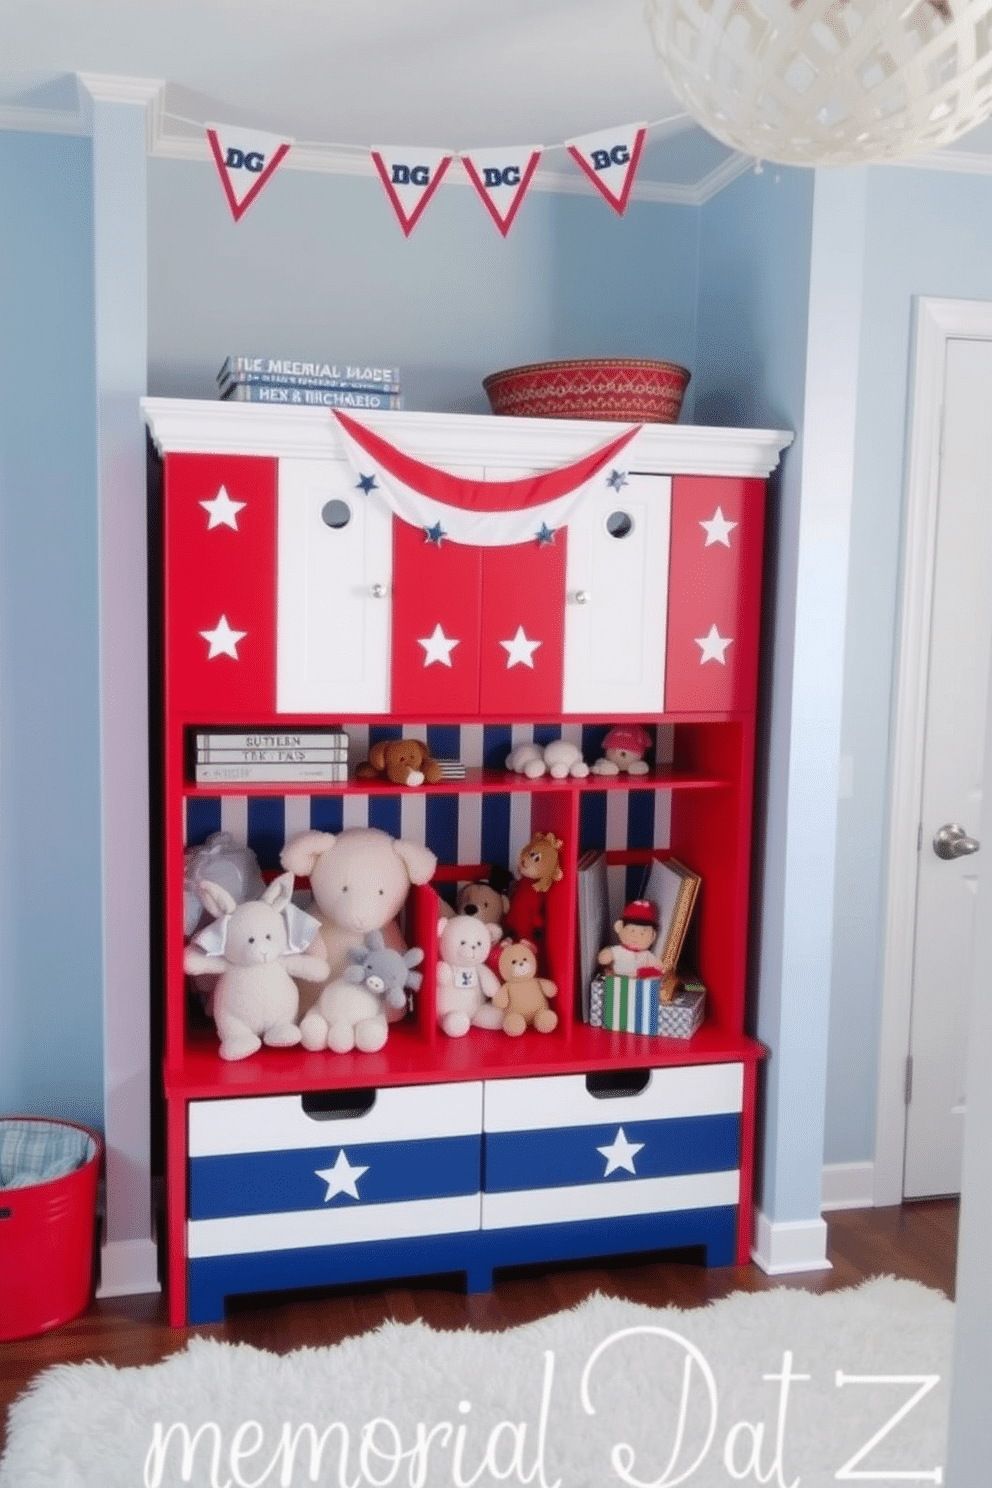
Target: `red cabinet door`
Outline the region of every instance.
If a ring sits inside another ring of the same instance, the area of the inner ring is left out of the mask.
[[[165,466],[164,541],[165,586],[168,608],[165,632],[167,686],[170,706],[208,716],[270,714],[275,702],[277,461],[269,458],[178,454],[168,456]]]
[[[666,687],[667,713],[753,710],[757,683],[765,482],[759,479],[677,476],[673,481]]]

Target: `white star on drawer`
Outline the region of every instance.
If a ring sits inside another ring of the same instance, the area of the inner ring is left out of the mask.
[[[731,546],[729,534],[739,523],[728,520],[724,515],[719,505],[713,517],[708,520],[700,520],[699,524],[706,533],[705,547],[715,544],[721,544],[729,548]]]
[[[437,623],[430,637],[418,638],[418,644],[424,648],[425,653],[424,666],[426,667],[434,663],[439,663],[452,668],[451,651],[460,643],[458,639],[448,638],[443,631],[441,624]]]
[[[503,640],[499,643],[507,652],[507,669],[519,664],[525,665],[533,669],[534,665],[533,656],[534,651],[542,644],[540,640],[529,640],[522,628],[519,624],[515,635],[509,640]]]
[[[644,1143],[631,1143],[626,1137],[624,1129],[620,1127],[613,1144],[596,1148],[607,1160],[604,1178],[615,1171],[624,1170],[636,1175],[634,1157],[643,1147]]]
[[[317,1170],[315,1175],[327,1183],[327,1191],[324,1198],[325,1203],[339,1194],[344,1193],[358,1201],[360,1197],[357,1188],[357,1180],[368,1171],[368,1166],[359,1166],[350,1164],[342,1147],[332,1168]]]
[[[233,501],[222,484],[217,494],[212,500],[198,503],[209,514],[208,531],[220,525],[225,525],[238,532],[237,514],[247,503]]]
[[[213,631],[200,631],[199,633],[209,644],[208,660],[224,654],[238,660],[237,646],[248,632],[233,630],[223,614]]]
[[[715,661],[722,665],[726,665],[725,653],[733,638],[721,636],[714,623],[705,637],[695,638],[695,642],[701,649],[700,665],[704,664],[709,661]]]

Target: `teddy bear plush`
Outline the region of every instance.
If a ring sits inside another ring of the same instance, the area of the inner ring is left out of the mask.
[[[509,907],[504,917],[504,928],[508,933],[506,939],[527,940],[539,944],[543,936],[545,923],[545,896],[553,884],[563,877],[559,859],[562,842],[549,831],[534,833],[529,841],[519,853],[517,865],[519,876],[512,889]]]
[[[441,764],[433,759],[424,743],[418,740],[403,738],[379,742],[372,746],[367,761],[357,766],[356,779],[377,780],[385,779],[396,785],[416,786],[436,783],[444,777]]]
[[[493,999],[494,1007],[502,1011],[502,1028],[509,1036],[521,1036],[529,1025],[543,1033],[551,1032],[558,1024],[558,1015],[549,1005],[549,999],[557,996],[557,986],[553,981],[537,976],[537,955],[534,947],[526,941],[505,944],[500,955],[499,966],[503,981]]]
[[[238,905],[225,887],[202,880],[198,885],[200,900],[215,920],[184,951],[184,969],[188,974],[219,973],[210,1006],[220,1040],[220,1057],[231,1062],[255,1053],[263,1043],[275,1047],[291,1047],[301,1042],[301,1032],[296,1023],[299,995],[294,977],[319,984],[327,978],[328,966],[323,956],[290,945],[286,914],[293,892],[294,874],[285,872],[265,889],[260,899]]]
[[[436,855],[424,846],[393,837],[378,828],[348,828],[337,834],[314,830],[303,831],[286,843],[281,855],[282,866],[299,875],[308,875],[328,969],[327,980],[339,980],[350,963],[350,949],[365,947],[364,938],[370,930],[382,930],[385,944],[403,952],[407,948],[396,919],[405,903],[411,884],[426,884],[434,874],[437,864]],[[308,997],[301,988],[301,1011],[306,1014],[316,999],[316,992]]]
[[[424,952],[418,946],[403,953],[387,946],[380,929],[366,934],[364,946],[350,948],[350,960],[341,977],[324,986],[315,1005],[300,1022],[300,1033],[304,1047],[313,1051],[327,1048],[344,1054],[356,1048],[364,1052],[376,1052],[386,1044],[389,1032],[387,1009],[402,1016],[407,1007],[407,989],[417,991],[422,981],[421,974],[413,969],[422,961]]]
[[[437,1014],[440,1027],[450,1037],[463,1037],[472,1026],[498,1030],[503,1024],[503,1014],[493,1007],[491,1000],[499,988],[499,980],[486,963],[493,946],[500,936],[499,925],[487,923],[478,916],[458,914],[451,918],[441,916],[438,921],[439,955],[437,970]]]
[[[624,772],[635,776],[649,773],[649,767],[644,757],[651,745],[651,736],[643,726],[636,724],[616,725],[608,731],[603,742],[603,755],[592,765],[592,774],[614,776]]]

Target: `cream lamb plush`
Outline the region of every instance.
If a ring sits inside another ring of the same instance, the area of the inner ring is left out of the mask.
[[[196,887],[203,905],[216,919],[185,949],[184,968],[187,974],[220,973],[212,998],[211,1010],[220,1040],[220,1058],[237,1061],[256,1052],[263,1043],[275,1047],[292,1047],[300,1042],[301,1034],[296,1022],[299,996],[294,977],[318,983],[327,979],[327,960],[317,954],[306,954],[290,944],[286,911],[290,908],[295,875],[285,872],[265,889],[261,898],[238,905],[227,889],[205,880]],[[313,927],[309,917],[300,916],[293,923]]]
[[[437,1016],[441,1028],[450,1037],[464,1036],[471,1026],[498,1029],[503,1026],[503,1014],[492,1006],[490,999],[498,992],[500,984],[495,974],[486,964],[486,960],[502,933],[500,925],[487,923],[476,916],[456,915],[450,918],[442,917],[438,920],[439,958],[437,969]]]

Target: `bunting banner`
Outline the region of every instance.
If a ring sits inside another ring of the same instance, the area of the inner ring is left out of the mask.
[[[238,221],[257,197],[288,153],[293,142],[288,138],[226,125],[207,124],[205,128],[212,155],[215,161],[234,220]]]
[[[460,157],[471,180],[502,235],[506,236],[534,174],[542,152],[541,147],[513,147],[505,149],[463,152]]]
[[[371,152],[373,161],[405,236],[409,236],[441,181],[452,159],[452,154],[439,150],[408,147],[375,147]]]
[[[583,136],[566,142],[566,149],[591,182],[618,214],[625,213],[647,132],[647,125],[643,123]]]
[[[514,480],[497,481],[458,476],[420,462],[348,414],[333,411],[356,479],[355,485],[366,497],[382,499],[401,520],[423,531],[425,541],[440,545],[447,542],[484,547],[502,547],[528,542],[551,543],[555,531],[564,525],[589,485],[631,441],[643,426],[635,425],[567,466]]]

